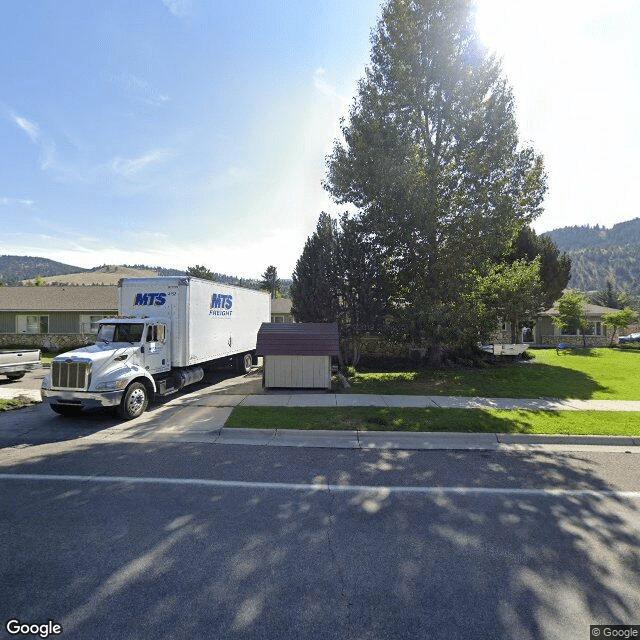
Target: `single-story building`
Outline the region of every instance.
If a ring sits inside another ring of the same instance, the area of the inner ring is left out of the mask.
[[[271,323],[293,323],[294,319],[291,312],[292,306],[292,300],[287,298],[278,298],[274,299],[271,299]]]
[[[558,307],[554,307],[538,314],[532,330],[523,330],[522,335],[517,336],[519,341],[542,345],[554,346],[560,342],[573,345],[580,346],[584,345],[583,334],[579,329],[577,333],[572,332],[564,333],[553,323],[553,318],[558,316]],[[602,319],[605,314],[618,311],[616,309],[585,303],[584,310],[590,324],[585,333],[588,346],[608,346],[611,341],[612,328],[604,326]],[[511,323],[505,322],[496,333],[494,340],[501,343],[508,343],[512,342],[511,331]],[[628,333],[623,330],[622,334]]]
[[[312,388],[331,389],[331,358],[339,354],[339,337],[337,323],[263,323],[258,331],[256,354],[264,357],[263,380],[265,388]]]
[[[31,346],[54,349],[66,349],[92,342],[97,329],[97,321],[106,316],[116,315],[118,311],[118,287],[111,285],[99,285],[95,286],[38,286],[0,287],[0,345],[10,345]]]
[[[533,338],[535,343],[553,346],[560,342],[578,346],[584,345],[584,335],[588,346],[607,346],[611,341],[612,328],[604,325],[601,320],[605,314],[619,311],[616,309],[585,303],[584,310],[590,326],[583,332],[579,330],[564,334],[553,322],[553,318],[558,316],[557,306],[539,314],[533,330]]]

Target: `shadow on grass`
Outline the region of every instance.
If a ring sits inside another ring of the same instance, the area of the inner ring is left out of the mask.
[[[346,393],[424,395],[437,395],[516,398],[538,398],[543,397],[585,399],[593,398],[596,392],[606,392],[610,390],[588,374],[565,366],[534,362],[532,363],[521,363],[487,369],[445,370],[420,370],[409,372],[366,373],[358,375],[350,380],[351,388]],[[565,362],[574,355],[563,355],[558,357]]]

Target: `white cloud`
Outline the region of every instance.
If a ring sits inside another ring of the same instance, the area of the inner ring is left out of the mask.
[[[125,72],[118,74],[106,75],[107,80],[115,84],[123,89],[127,96],[134,100],[140,101],[152,105],[161,105],[171,100],[171,98],[154,87],[145,79],[130,73]]]
[[[189,16],[191,12],[192,5],[191,0],[161,0],[163,5],[175,16],[179,18],[185,18]]]
[[[341,95],[334,86],[327,81],[326,76],[326,69],[320,67],[315,70],[313,77],[313,81],[314,87],[327,96],[337,100],[341,103],[345,103],[349,101],[345,96]]]
[[[143,155],[132,158],[128,158],[116,157],[112,163],[112,168],[114,172],[128,178],[133,177],[152,165],[162,162],[171,155],[169,151],[165,149],[158,149],[149,152]]]
[[[25,118],[16,114],[12,114],[12,117],[15,124],[27,134],[31,141],[37,144],[40,139],[40,132],[39,128],[37,124],[32,122]]]
[[[44,170],[56,167],[56,151],[55,144],[51,141],[42,133],[38,124],[26,118],[15,113],[11,113],[11,118],[15,125],[23,131],[29,138],[40,150],[40,167]]]
[[[21,198],[9,197],[0,197],[0,206],[12,206],[16,205],[27,206],[32,206],[35,204],[33,200]]]

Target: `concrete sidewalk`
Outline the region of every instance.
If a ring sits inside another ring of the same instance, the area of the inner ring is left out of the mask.
[[[542,398],[534,399],[492,398],[448,396],[435,396],[351,394],[305,393],[285,393],[271,392],[259,394],[203,394],[195,398],[184,398],[185,403],[201,404],[213,406],[240,406],[307,407],[381,407],[404,408],[429,408],[498,409],[507,410],[516,409],[546,411],[615,411],[640,412],[640,401],[606,400],[590,400]]]

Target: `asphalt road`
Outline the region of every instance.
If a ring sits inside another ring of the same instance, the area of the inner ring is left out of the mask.
[[[10,619],[41,624],[51,620],[63,628],[62,638],[356,638],[501,638],[570,640],[589,638],[590,623],[640,624],[640,465],[638,455],[627,453],[527,453],[440,451],[369,451],[218,445],[203,443],[104,441],[74,438],[50,444],[4,448],[0,455],[0,616],[5,636],[4,622]]]

